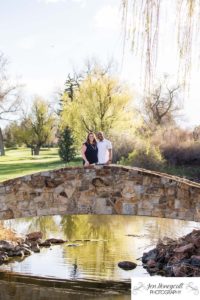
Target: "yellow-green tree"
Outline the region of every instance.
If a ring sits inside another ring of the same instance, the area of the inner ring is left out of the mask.
[[[122,84],[118,79],[106,72],[100,67],[95,66],[93,70],[84,78],[74,95],[73,102],[69,98],[67,93],[63,93],[63,102],[64,104],[61,119],[62,126],[69,126],[73,131],[74,136],[76,137],[77,141],[82,141],[88,131],[93,131],[95,132],[100,130],[108,134],[112,131],[122,131],[130,128],[133,124],[133,116],[132,97],[126,85]]]
[[[48,103],[43,99],[39,97],[35,97],[31,110],[30,114],[24,117],[22,121],[16,129],[15,134],[19,142],[23,142],[24,143],[31,148],[34,155],[39,155],[40,149],[43,145],[51,141],[53,134],[53,129],[55,126],[56,121],[54,116],[51,111]]]

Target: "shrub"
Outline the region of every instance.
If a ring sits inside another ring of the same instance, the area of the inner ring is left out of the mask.
[[[192,142],[188,142],[176,144],[171,144],[162,146],[162,153],[165,158],[169,164],[178,165],[200,165],[200,143],[198,142],[194,142],[190,141]]]
[[[192,131],[188,131],[188,130],[176,127],[170,127],[163,129],[157,130],[152,137],[151,141],[154,146],[159,148],[163,157],[169,165],[179,166],[182,165],[200,165],[200,142],[194,141]]]
[[[192,132],[187,130],[176,127],[172,127],[167,129],[157,130],[152,138],[152,144],[160,148],[162,155],[165,159],[169,165],[179,166],[182,165],[200,165],[200,142],[194,141]]]
[[[192,132],[191,132],[187,130],[176,127],[171,127],[167,128],[161,128],[156,131],[152,137],[152,143],[155,145],[159,146],[164,145],[162,146],[169,145],[177,145],[181,143],[181,144],[187,142],[193,143],[194,142]]]
[[[135,148],[128,156],[128,158],[122,158],[120,162],[121,164],[133,166],[148,169],[160,171],[162,170],[165,164],[165,162],[158,147],[152,146],[151,144],[151,146],[144,142],[140,142]]]
[[[113,163],[117,163],[122,157],[127,158],[130,152],[132,152],[134,148],[134,146],[136,142],[134,138],[132,136],[124,134],[113,134],[108,137],[112,143],[113,147]]]

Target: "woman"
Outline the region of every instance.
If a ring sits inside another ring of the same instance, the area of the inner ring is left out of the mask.
[[[82,153],[83,163],[86,167],[87,166],[91,164],[94,164],[98,162],[98,158],[97,153],[98,155],[97,141],[94,133],[92,132],[90,132],[87,137],[87,139],[85,143],[83,144],[82,149]]]

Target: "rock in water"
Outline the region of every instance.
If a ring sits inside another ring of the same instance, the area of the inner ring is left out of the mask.
[[[39,245],[37,243],[35,246],[34,244],[31,248],[31,250],[35,253],[39,253],[40,251]]]
[[[0,240],[0,251],[8,251],[12,250],[11,251],[15,249],[15,246],[18,244],[14,242],[9,242],[4,240]]]
[[[52,245],[51,242],[50,242],[46,240],[47,241],[41,242],[40,241],[39,246],[42,247],[50,247]]]
[[[67,247],[76,247],[80,245],[81,244],[68,244]]]
[[[27,233],[26,237],[28,241],[36,241],[42,238],[42,232],[33,232],[28,234]]]
[[[0,265],[5,262],[8,262],[9,260],[9,258],[7,254],[0,251]]]
[[[51,239],[47,239],[45,242],[53,244],[59,244],[67,242],[67,241],[61,239],[53,238],[49,238]]]
[[[137,266],[137,264],[133,262],[127,261],[123,261],[118,263],[118,267],[119,267],[125,270],[131,270],[136,268]]]
[[[168,277],[200,277],[200,230],[194,230],[185,236],[179,238],[175,240],[168,238],[163,238],[163,240],[159,240],[155,248],[151,250],[147,253],[143,253],[142,259],[143,267],[146,268],[150,275],[161,274]]]

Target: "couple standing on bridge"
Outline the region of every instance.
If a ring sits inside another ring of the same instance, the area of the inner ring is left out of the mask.
[[[97,139],[93,132],[90,132],[87,137],[86,141],[82,146],[82,154],[83,162],[84,166],[87,166],[95,164],[110,164],[112,161],[112,145],[110,141],[105,138],[103,132],[102,133],[101,131],[97,133]]]

